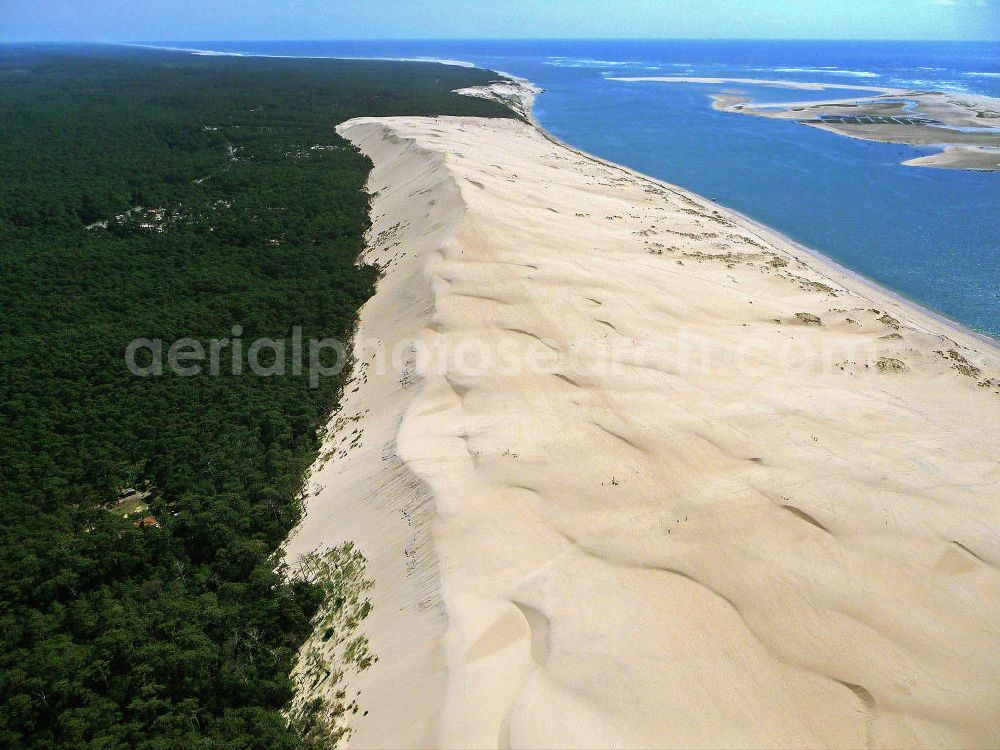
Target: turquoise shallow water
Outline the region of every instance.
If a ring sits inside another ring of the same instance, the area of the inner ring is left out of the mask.
[[[842,92],[816,92],[727,84],[719,86],[618,82],[609,77],[666,75],[776,79],[953,90],[1000,97],[1000,43],[589,41],[531,41],[506,41],[162,43],[228,53],[346,57],[438,58],[457,59],[526,77],[545,89],[534,110],[540,123],[558,137],[579,148],[697,192],[744,213],[897,292],[979,331],[1000,337],[1000,174],[903,167],[899,162],[933,150],[859,141],[788,122],[721,113],[712,110],[709,93],[733,88],[771,102],[829,98]]]

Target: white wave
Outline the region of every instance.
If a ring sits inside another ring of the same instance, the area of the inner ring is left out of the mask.
[[[622,76],[624,71],[616,70],[603,70],[598,73],[603,78],[614,80],[616,76],[618,77]],[[636,72],[646,71],[651,74],[664,73],[663,68],[658,66],[636,66]],[[692,74],[696,71],[692,68],[683,71],[671,72],[670,75],[673,76],[685,73]]]
[[[134,43],[120,43],[121,46],[125,46],[168,51],[185,52],[198,56],[247,57],[278,59],[319,59],[342,60],[370,60],[404,62],[430,62],[448,65],[471,68],[477,67],[473,62],[425,56],[421,57],[368,57],[325,55],[300,55],[257,53],[248,53],[232,51],[222,51],[205,49]]]
[[[962,74],[966,76],[979,77],[995,77],[1000,78],[1000,72],[991,72],[976,71],[972,72],[966,72]]]
[[[544,64],[557,67],[618,67],[643,66],[645,63],[634,61],[615,61],[586,58],[577,58],[554,56],[546,57]]]
[[[237,52],[209,50],[198,48],[181,47],[138,43],[119,43],[122,46],[168,51],[185,52],[195,55],[204,56],[224,56],[243,57],[247,56],[245,53]]]
[[[975,92],[962,82],[951,80],[931,80],[909,79],[892,79],[889,83],[894,86],[916,90],[927,91],[934,91],[959,94],[974,94]]]
[[[818,73],[865,78],[875,78],[880,77],[878,73],[867,71],[858,71],[841,69],[831,66],[823,66],[825,67],[807,68],[796,68],[792,67],[780,68],[774,68],[774,72],[793,73]]]
[[[473,63],[468,61],[445,58],[440,58],[428,56],[421,56],[412,58],[396,57],[358,57],[346,58],[342,57],[336,59],[381,60],[407,62],[432,62],[440,64],[471,68],[478,67]]]

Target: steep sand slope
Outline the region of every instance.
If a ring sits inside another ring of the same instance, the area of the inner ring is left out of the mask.
[[[338,129],[372,158],[373,226],[368,258],[387,268],[375,298],[362,310],[359,338],[399,347],[402,368],[376,366],[361,340],[358,371],[328,443],[340,449],[316,472],[307,518],[289,545],[290,556],[352,538],[368,557],[375,609],[362,626],[381,661],[349,682],[368,715],[353,718],[352,746],[583,747],[804,747],[995,746],[1000,742],[1000,382],[997,350],[845,275],[703,199],[576,153],[519,122],[448,118],[352,120]]]
[[[407,205],[410,211],[389,213],[383,197],[374,201],[369,242],[362,261],[390,269],[378,284],[378,292],[362,309],[355,337],[353,375],[330,422],[319,462],[312,469],[305,517],[285,546],[286,560],[293,565],[301,556],[352,541],[367,558],[368,577],[376,584],[369,593],[373,606],[363,630],[380,662],[360,675],[348,669],[338,682],[335,671],[315,689],[307,655],[316,648],[332,667],[342,666],[343,645],[325,641],[318,631],[303,648],[295,677],[301,686],[299,700],[309,699],[317,690],[330,698],[342,688],[348,700],[333,700],[343,704],[357,697],[359,707],[374,711],[371,721],[359,722],[351,715],[335,719],[337,726],[357,730],[356,746],[423,747],[435,741],[437,719],[443,704],[445,677],[442,642],[447,622],[441,604],[438,569],[428,531],[435,511],[428,489],[397,457],[396,438],[403,415],[419,385],[404,343],[427,327],[433,309],[432,281],[425,268],[428,257],[451,236],[464,216],[459,191],[444,165],[444,156],[398,141],[398,151],[391,160],[380,161],[370,176],[371,192],[391,184],[392,201]],[[387,359],[391,352],[403,352],[397,364]]]

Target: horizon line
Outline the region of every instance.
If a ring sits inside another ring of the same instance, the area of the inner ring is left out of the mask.
[[[191,44],[220,43],[232,44],[250,42],[298,43],[316,42],[354,43],[377,42],[601,42],[626,41],[641,42],[674,41],[697,42],[814,42],[895,43],[960,44],[1000,44],[1000,39],[939,39],[915,38],[781,37],[624,37],[393,37],[297,38],[185,39],[180,38],[166,39],[0,39],[1,45],[32,44],[89,44],[128,45],[179,42]]]

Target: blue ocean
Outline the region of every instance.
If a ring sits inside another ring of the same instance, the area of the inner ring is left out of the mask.
[[[825,99],[832,93],[745,86],[614,81],[613,77],[662,76],[758,78],[957,91],[1000,97],[1000,43],[709,41],[482,40],[478,41],[250,42],[161,43],[165,46],[249,55],[431,59],[457,60],[525,77],[545,89],[536,104],[535,116],[546,129],[573,146],[692,190],[739,211],[896,292],[980,332],[1000,337],[1000,173],[905,167],[900,162],[935,150],[860,141],[788,122],[714,112],[708,93],[735,87],[762,101]]]

